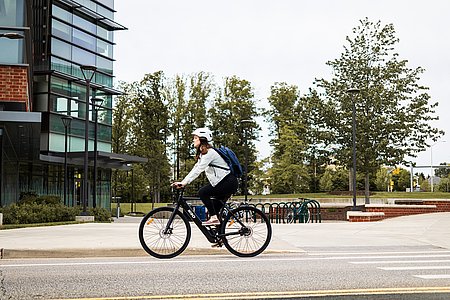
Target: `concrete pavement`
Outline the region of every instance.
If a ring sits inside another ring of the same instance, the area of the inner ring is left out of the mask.
[[[271,242],[265,253],[282,252],[302,252],[309,248],[364,247],[379,246],[394,247],[421,246],[432,246],[450,249],[450,213],[434,213],[419,215],[407,216],[366,223],[332,222],[301,224],[272,224],[273,234]],[[148,255],[142,250],[138,237],[138,229],[140,218],[134,217],[124,217],[113,223],[91,223],[59,226],[39,227],[5,230],[0,230],[0,249],[2,258],[55,257],[121,256],[135,256]],[[194,225],[192,229],[192,237],[187,249],[183,254],[224,254],[229,252],[224,248],[211,248],[210,244]]]

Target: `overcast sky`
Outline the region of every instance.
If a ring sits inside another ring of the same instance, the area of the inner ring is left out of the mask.
[[[433,164],[450,161],[450,76],[450,0],[444,0],[271,0],[228,0],[224,1],[208,0],[115,0],[115,20],[129,29],[115,33],[115,71],[116,81],[121,80],[129,82],[142,79],[144,74],[162,70],[169,77],[179,74],[190,74],[201,71],[210,72],[220,84],[224,77],[235,75],[252,83],[260,107],[266,106],[271,84],[275,82],[285,82],[299,86],[301,94],[305,94],[316,78],[331,78],[331,69],[324,63],[338,58],[343,51],[346,35],[352,35],[352,29],[365,17],[374,22],[380,20],[383,25],[392,23],[400,40],[396,49],[402,59],[407,59],[411,68],[422,67],[426,70],[420,83],[429,87],[433,102],[440,102],[437,110],[440,120],[434,125],[448,133],[441,139],[449,142],[440,142],[433,147]],[[262,157],[269,156],[267,131],[263,131],[261,141],[257,145]],[[428,149],[413,160],[419,165],[430,165],[432,151]]]

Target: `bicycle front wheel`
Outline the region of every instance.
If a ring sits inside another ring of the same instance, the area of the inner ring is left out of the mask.
[[[191,229],[188,220],[177,210],[175,213],[174,218],[171,224],[167,226],[171,215],[174,211],[174,208],[168,207],[163,207],[150,211],[142,220],[139,227],[139,239],[142,246],[146,252],[155,257],[160,258],[172,258],[182,253],[186,248],[189,242],[191,235]]]
[[[222,224],[221,233],[224,234],[223,241],[226,248],[233,254],[242,257],[253,257],[263,252],[269,244],[271,239],[272,231],[270,222],[265,214],[257,208],[249,206],[242,206],[233,210],[226,216]]]

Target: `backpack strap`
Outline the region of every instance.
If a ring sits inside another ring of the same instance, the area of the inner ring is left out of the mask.
[[[212,164],[210,164],[208,165],[214,167],[219,168],[225,170],[230,170],[231,172],[231,169],[229,168],[216,165]],[[221,151],[219,151],[215,148],[211,148],[213,149],[217,152],[215,153],[218,153],[220,157],[226,161],[225,159],[220,152]]]
[[[211,164],[208,165],[214,167],[219,168],[225,170],[230,170],[230,168],[222,167],[217,165]]]

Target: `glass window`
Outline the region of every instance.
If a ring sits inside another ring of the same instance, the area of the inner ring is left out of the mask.
[[[17,64],[24,63],[24,54],[23,56],[24,40],[22,39],[16,39],[0,38],[0,63],[13,64]],[[21,32],[8,30],[9,31],[0,30],[0,33],[13,32],[23,35],[25,33]]]
[[[109,9],[106,8],[100,5],[98,5],[97,8],[97,13],[109,19],[113,20],[114,18],[114,12]]]
[[[98,131],[98,140],[109,141],[111,141],[112,130],[110,126],[106,126],[106,125],[99,124]]]
[[[72,31],[72,27],[69,26],[57,20],[53,19],[52,22],[52,35],[53,35],[60,38],[70,42],[71,41]]]
[[[78,84],[73,83],[72,86],[71,93],[72,91],[71,96],[73,98],[80,99],[83,101],[85,100],[86,96],[86,86]],[[92,95],[92,90],[90,94]]]
[[[96,0],[100,3],[112,9],[114,9],[114,0]]]
[[[95,43],[96,45],[96,38],[93,36],[83,32],[77,29],[73,29],[73,43],[80,47],[88,49],[94,51],[96,50]]]
[[[69,44],[54,38],[52,38],[51,41],[51,49],[52,54],[59,56],[68,60],[71,60],[72,56],[71,54],[72,46]]]
[[[113,45],[109,43],[99,39],[97,41],[97,53],[108,57],[112,59],[113,57]]]
[[[25,13],[24,4],[24,0],[0,0],[0,26],[19,27],[24,26],[24,11]]]
[[[68,110],[68,104],[70,100],[67,98],[62,97],[58,96],[51,95],[52,106],[52,110],[53,112],[57,112],[63,114],[67,114]]]
[[[77,2],[85,7],[86,7],[93,11],[96,11],[97,5],[97,4],[90,0],[77,0]]]
[[[113,77],[109,76],[104,74],[96,73],[95,78],[95,83],[106,86],[111,87],[113,86]]]
[[[113,32],[106,29],[100,26],[97,26],[97,35],[102,38],[111,42],[112,44],[113,40]]]
[[[76,15],[74,15],[73,18],[73,25],[74,25],[85,30],[94,34],[96,34],[97,28],[95,27],[98,27],[94,24]]]
[[[99,70],[105,73],[112,75],[113,73],[113,61],[99,56],[97,56],[97,66]]]
[[[72,13],[61,8],[55,5],[52,5],[52,13],[54,16],[71,24],[72,22]]]
[[[52,77],[51,80],[51,91],[55,93],[65,95],[70,97],[71,91],[70,85],[68,81],[57,77]]]
[[[81,117],[79,113],[79,106],[78,101],[72,99],[70,103],[70,116],[79,118]]]
[[[72,53],[72,57],[73,61],[81,65],[95,65],[96,56],[92,53],[88,52],[77,47],[73,47]]]
[[[51,57],[51,69],[54,70],[62,72],[67,74],[71,74],[72,69],[72,65],[71,63],[61,59],[55,57]]]

